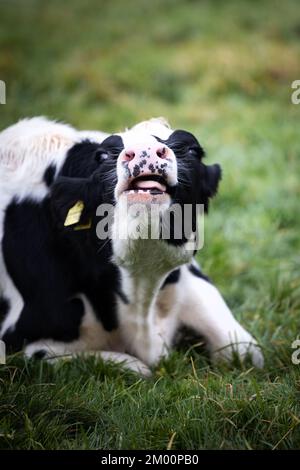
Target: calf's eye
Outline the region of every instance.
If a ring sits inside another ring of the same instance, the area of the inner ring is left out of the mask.
[[[198,149],[192,148],[191,147],[188,151],[188,155],[193,157],[197,157],[199,154],[199,153]]]
[[[96,161],[100,163],[100,162],[104,162],[103,161],[108,159],[108,153],[103,151],[97,151],[95,157]]]

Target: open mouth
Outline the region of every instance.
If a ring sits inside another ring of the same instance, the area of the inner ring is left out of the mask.
[[[129,193],[147,193],[153,195],[160,195],[168,192],[169,187],[166,181],[162,176],[156,175],[144,175],[137,177],[131,181],[128,187],[124,192]]]

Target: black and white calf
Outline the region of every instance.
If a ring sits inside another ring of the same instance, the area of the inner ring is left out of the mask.
[[[123,133],[108,136],[99,132],[79,132],[69,126],[49,121],[43,118],[23,120],[0,133],[0,336],[11,351],[23,349],[28,356],[53,357],[83,352],[89,352],[127,365],[146,374],[149,367],[168,354],[180,326],[188,326],[205,338],[212,357],[230,360],[234,350],[243,358],[248,354],[256,366],[263,366],[263,358],[255,340],[235,319],[218,291],[201,272],[189,247],[190,239],[185,233],[179,238],[174,236],[174,219],[170,226],[170,238],[144,236],[153,225],[159,225],[175,204],[184,210],[185,205],[203,204],[207,211],[209,199],[216,193],[220,176],[220,166],[203,164],[204,152],[195,137],[186,131],[173,131],[163,119],[153,119],[139,124]],[[112,225],[107,227],[108,239],[99,237],[99,227],[106,227],[105,207],[114,206]],[[142,211],[132,213],[127,209],[137,205],[148,208],[154,205],[158,210],[154,219],[148,219]],[[196,223],[196,211],[193,211],[191,237]],[[71,215],[80,200],[80,215]],[[140,236],[136,236],[137,225]]]

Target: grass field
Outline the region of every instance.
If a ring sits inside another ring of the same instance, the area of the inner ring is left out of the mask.
[[[248,366],[238,367],[212,366],[196,347],[173,354],[156,368],[151,379],[144,380],[115,366],[79,359],[53,367],[45,363],[24,361],[20,356],[9,358],[6,366],[0,366],[0,447],[7,449],[227,449],[287,449],[300,447],[300,365],[293,365],[291,344],[300,334],[300,183],[300,106],[291,104],[291,83],[300,77],[300,9],[298,1],[198,1],[144,0],[84,1],[0,0],[0,78],[7,84],[7,105],[0,105],[0,129],[22,117],[42,114],[69,122],[77,127],[116,131],[148,117],[165,115],[174,128],[184,128],[196,134],[207,151],[207,162],[219,162],[223,168],[223,183],[206,222],[205,245],[198,256],[203,268],[220,288],[239,321],[257,337],[263,348],[266,361],[264,370],[258,371]]]

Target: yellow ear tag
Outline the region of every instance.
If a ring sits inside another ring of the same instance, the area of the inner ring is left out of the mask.
[[[65,220],[64,225],[66,227],[72,225],[73,225],[79,222],[82,212],[84,208],[84,203],[81,201],[77,201],[75,205],[69,209],[67,216]]]
[[[74,228],[74,231],[85,230],[87,230],[91,228],[92,224],[92,222],[90,218],[86,224],[78,225],[77,224]]]

